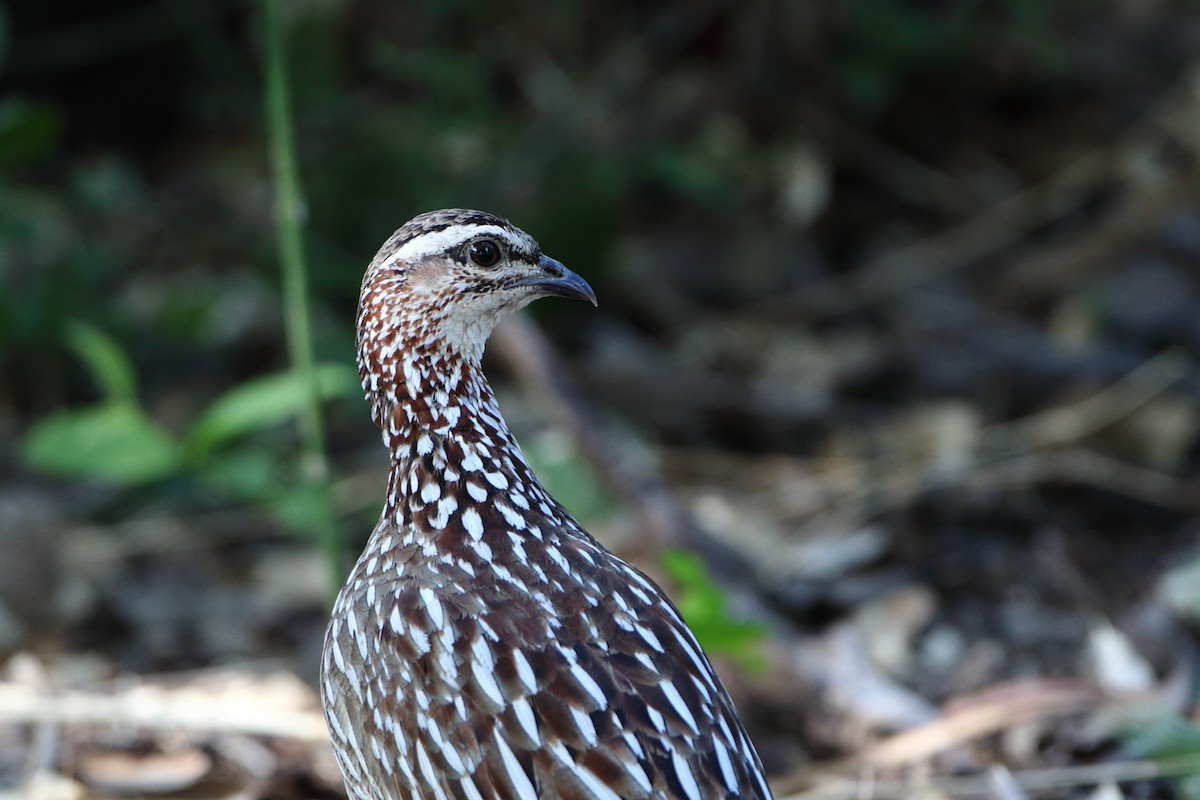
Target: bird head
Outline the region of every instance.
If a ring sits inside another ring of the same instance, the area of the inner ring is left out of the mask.
[[[450,209],[420,214],[398,229],[379,250],[364,276],[358,314],[358,342],[361,374],[368,393],[379,393],[380,383],[414,381],[413,370],[431,368],[415,362],[416,358],[479,361],[488,335],[500,319],[540,297],[556,296],[597,302],[593,290],[582,278],[542,252],[535,239],[505,220],[487,213],[462,209]],[[416,395],[420,387],[409,384],[407,394]]]

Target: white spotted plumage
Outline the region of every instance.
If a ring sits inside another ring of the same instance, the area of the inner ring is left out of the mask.
[[[550,497],[521,455],[479,366],[485,339],[498,318],[547,293],[592,299],[583,281],[541,254],[534,240],[504,221],[481,212],[450,210],[418,216],[396,232],[380,250],[364,278],[358,320],[359,367],[368,401],[391,455],[386,507],[335,606],[324,649],[321,691],[332,740],[352,799],[461,798],[472,800],[713,800],[717,798],[770,798],[760,763],[716,674],[666,596],[644,575],[603,548]],[[479,265],[471,248],[484,239],[500,247],[503,257],[489,267]]]

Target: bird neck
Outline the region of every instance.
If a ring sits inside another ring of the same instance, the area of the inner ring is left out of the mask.
[[[393,368],[383,377],[367,363],[360,359],[360,372],[375,422],[381,429],[385,445],[394,456],[423,435],[431,435],[441,438],[471,438],[485,424],[499,429],[505,441],[513,439],[496,411],[495,397],[481,369],[478,358],[449,350],[436,350],[424,347],[411,347],[399,350]]]
[[[373,402],[373,413],[391,455],[385,516],[394,520],[398,528],[442,542],[475,533],[472,520],[483,520],[486,529],[500,529],[486,522],[505,510],[557,527],[568,524],[570,516],[551,498],[525,460],[499,410],[498,404],[477,360],[454,353],[415,348],[398,354],[399,363],[392,384],[373,387],[369,376],[364,376],[364,384]]]

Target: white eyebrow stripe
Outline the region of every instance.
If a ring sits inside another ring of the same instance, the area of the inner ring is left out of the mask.
[[[439,255],[482,235],[492,235],[511,245],[515,244],[512,232],[505,228],[494,225],[452,224],[444,230],[419,235],[404,244],[385,260],[381,266],[386,266],[400,260],[412,265],[429,256]]]

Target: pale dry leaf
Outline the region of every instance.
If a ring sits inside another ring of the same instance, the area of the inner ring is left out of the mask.
[[[193,786],[207,775],[212,766],[212,760],[205,752],[197,748],[188,748],[176,751],[157,753],[140,753],[121,750],[97,750],[82,754],[78,763],[78,775],[88,786],[99,791],[126,794],[162,794],[182,791]]]
[[[928,624],[937,608],[937,597],[929,587],[914,585],[902,588],[872,602],[861,605],[854,613],[853,623],[863,639],[872,663],[889,675],[905,679],[910,673],[916,656],[913,640],[917,633]]]
[[[69,777],[54,772],[38,771],[21,785],[12,789],[0,790],[0,800],[82,800],[86,795],[84,787]]]
[[[1094,677],[1100,686],[1113,693],[1147,692],[1153,688],[1155,680],[1153,668],[1139,652],[1126,635],[1105,621],[1092,626],[1088,638],[1088,648]]]

